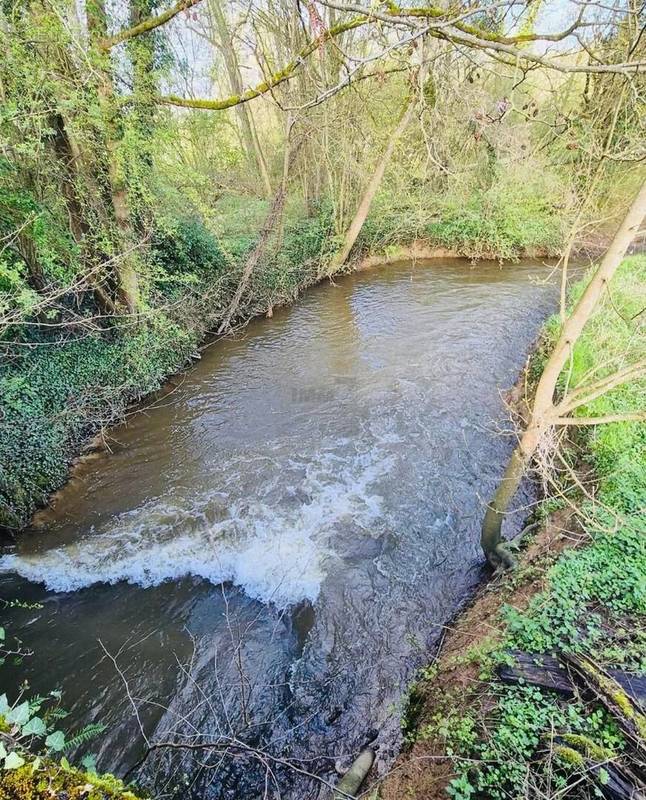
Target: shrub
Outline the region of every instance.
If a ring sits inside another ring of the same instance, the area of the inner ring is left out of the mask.
[[[201,279],[211,279],[226,268],[227,261],[224,253],[215,237],[198,218],[184,220],[163,218],[157,220],[153,232],[151,242],[150,260],[155,282],[161,286],[177,283],[194,283]]]

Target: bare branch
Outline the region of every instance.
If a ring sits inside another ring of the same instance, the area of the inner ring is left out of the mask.
[[[357,28],[370,22],[369,18],[356,17],[346,22],[341,23],[329,29],[303,47],[296,57],[282,69],[274,73],[255,87],[248,89],[239,95],[233,95],[218,100],[183,98],[175,95],[161,96],[157,98],[157,102],[164,104],[192,108],[210,110],[222,110],[239,105],[266,93],[280,84],[290,79],[308,56],[320,48],[323,44],[347,31]]]
[[[578,387],[570,395],[565,397],[555,408],[556,414],[562,416],[581,406],[588,404],[602,395],[634,378],[643,374],[646,370],[646,359],[601,379],[590,385]]]

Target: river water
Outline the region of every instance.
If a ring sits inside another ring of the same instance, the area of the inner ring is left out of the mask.
[[[142,756],[144,740],[216,745],[208,750],[154,751],[137,773],[160,796],[254,800],[259,797],[312,798],[329,796],[328,789],[311,775],[334,781],[334,765],[344,766],[364,743],[377,735],[378,770],[387,769],[397,749],[404,692],[446,624],[484,573],[478,539],[484,503],[501,473],[512,442],[500,391],[513,385],[543,320],[555,307],[557,293],[545,265],[527,262],[513,267],[446,261],[396,264],[315,287],[295,304],[206,349],[198,364],[107,438],[111,451],[83,464],[49,510],[0,559],[1,596],[39,605],[6,610],[4,624],[34,652],[19,668],[4,666],[0,677],[11,697],[18,678],[28,678],[34,693],[61,687],[69,714],[65,728],[101,720],[108,730],[86,748],[98,753],[100,767],[122,773]],[[510,534],[519,527],[531,493],[527,488],[506,524]]]

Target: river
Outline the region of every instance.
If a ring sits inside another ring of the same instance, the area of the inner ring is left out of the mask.
[[[87,747],[98,754],[100,767],[122,773],[142,756],[145,739],[216,745],[212,750],[153,752],[137,774],[159,796],[236,799],[329,797],[327,788],[310,775],[333,781],[335,763],[346,764],[363,744],[376,736],[379,772],[389,767],[400,743],[400,722],[406,688],[443,629],[484,574],[478,539],[484,504],[502,471],[512,444],[501,391],[514,384],[544,318],[555,309],[557,292],[544,265],[529,262],[502,268],[496,264],[437,261],[393,264],[312,288],[295,304],[204,350],[202,360],[108,436],[109,451],[82,464],[50,509],[0,559],[1,596],[38,606],[5,610],[5,626],[35,652],[20,667],[4,666],[0,677],[11,700],[18,678],[28,678],[33,693],[60,688],[69,711],[66,728],[101,720],[108,730]],[[527,486],[507,524],[508,535],[519,528],[532,492]]]

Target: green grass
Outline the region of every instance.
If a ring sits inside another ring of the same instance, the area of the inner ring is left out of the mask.
[[[587,429],[575,437],[575,445],[595,471],[598,487],[596,501],[583,500],[589,544],[563,553],[545,574],[546,589],[534,597],[523,612],[509,606],[502,609],[504,633],[501,644],[479,656],[483,676],[491,675],[495,664],[505,661],[509,650],[517,649],[538,654],[584,651],[603,666],[646,672],[646,521],[641,513],[646,493],[645,431],[642,423],[620,422]],[[436,719],[432,724],[447,743],[447,752],[455,756],[456,775],[447,792],[457,800],[478,796],[497,799],[549,795],[566,790],[573,774],[582,768],[581,744],[608,759],[621,752],[625,743],[614,721],[599,707],[592,710],[579,699],[564,703],[553,693],[528,686],[493,686],[498,699],[485,720],[469,716],[452,720]],[[562,376],[562,384],[600,378],[643,354],[643,328],[638,315],[644,305],[645,256],[626,258],[612,283],[610,293],[576,344],[571,370]],[[583,416],[593,416],[631,411],[644,407],[644,381],[633,381],[577,411]],[[551,732],[567,736],[579,746],[550,749],[547,744]],[[551,319],[545,327],[547,341],[538,362],[558,335],[558,319]],[[572,289],[572,302],[584,291],[585,279]]]
[[[605,377],[612,372],[634,363],[646,356],[646,320],[642,312],[646,306],[646,256],[635,256],[625,260],[612,282],[609,294],[582,334],[574,353],[571,382],[574,387],[589,375],[593,375],[595,380]],[[599,478],[599,500],[615,510],[630,514],[643,510],[646,493],[646,426],[632,421],[593,427],[583,432],[582,440],[589,453],[588,459]],[[579,416],[594,417],[642,410],[646,408],[646,379],[627,383],[577,410]],[[581,282],[573,294],[576,298],[584,290]]]

